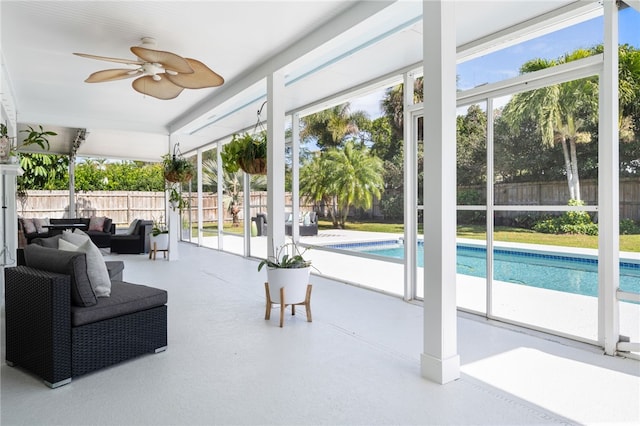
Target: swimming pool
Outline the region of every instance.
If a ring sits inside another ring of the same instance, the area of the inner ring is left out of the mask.
[[[596,297],[598,293],[598,262],[596,258],[572,256],[557,253],[506,249],[494,249],[494,280]],[[457,244],[457,273],[486,279],[486,248],[469,245]],[[330,246],[334,248],[356,251],[384,257],[400,259],[404,259],[404,248],[400,239],[373,243],[340,244]],[[620,261],[620,288],[625,291],[640,293],[640,263]],[[423,267],[423,242],[418,242],[417,262],[419,267]]]

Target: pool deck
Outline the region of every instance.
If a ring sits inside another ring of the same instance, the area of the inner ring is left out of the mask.
[[[553,330],[589,343],[597,342],[598,298],[494,281],[492,288],[492,318],[499,319],[504,318],[522,325],[530,324],[541,330]],[[313,247],[305,253],[305,257],[311,260],[314,267],[313,274],[351,285],[376,291],[396,297],[404,297],[404,265],[399,261],[382,261],[373,257],[350,256],[335,252]],[[395,234],[339,230],[321,230],[317,236],[300,238],[302,245],[324,246],[328,245],[392,240],[402,238],[403,234]],[[457,274],[457,292],[458,306],[463,310],[484,315],[486,311],[485,279]],[[631,341],[640,341],[640,305],[620,302],[620,334],[630,337]],[[576,248],[534,245],[533,249],[541,251],[592,256],[597,256],[597,250]],[[251,257],[261,258],[266,257],[266,237],[251,237]],[[242,254],[242,238],[225,234],[224,249],[237,254]],[[621,258],[634,262],[640,262],[640,253],[626,253],[621,253]],[[500,242],[493,246],[504,248],[523,248],[523,244]],[[217,248],[215,237],[207,237],[204,246]],[[484,245],[478,240],[458,239],[458,242],[479,245]],[[418,268],[417,283],[423,282],[423,268]],[[423,287],[418,285],[416,297],[422,298],[424,294]]]

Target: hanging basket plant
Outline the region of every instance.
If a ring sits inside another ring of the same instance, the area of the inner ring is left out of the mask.
[[[221,151],[221,156],[224,169],[230,173],[234,173],[241,169],[246,173],[257,175],[267,175],[267,133],[262,126],[260,117],[262,110],[266,104],[266,100],[257,112],[257,122],[252,133],[245,133],[241,136],[235,134],[230,142],[224,145]]]
[[[164,170],[164,176],[167,181],[175,183],[184,183],[190,181],[194,174],[195,169],[193,164],[182,156],[178,149],[178,144],[175,144],[173,154],[166,154],[162,157]]]
[[[225,170],[231,173],[235,173],[241,168],[245,173],[263,175],[267,173],[267,164],[266,160],[267,148],[266,132],[263,131],[255,135],[246,133],[241,136],[234,135],[232,141],[225,145],[221,152],[221,156]]]

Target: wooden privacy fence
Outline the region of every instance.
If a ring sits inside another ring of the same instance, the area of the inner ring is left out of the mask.
[[[74,214],[69,214],[69,191],[52,191],[30,190],[25,200],[19,199],[17,205],[19,215],[25,217],[56,218],[106,216],[112,218],[115,223],[120,226],[128,225],[135,218],[151,219],[164,222],[164,192],[110,191],[88,191],[75,194],[76,209]],[[218,220],[218,199],[217,194],[203,194],[202,201],[204,222],[214,222]],[[251,217],[261,212],[266,212],[267,193],[255,191],[250,194]],[[183,197],[189,199],[190,209],[183,213],[183,220],[189,220],[193,223],[197,223],[197,195],[184,193]],[[228,201],[226,201],[223,210],[223,220],[232,221],[232,215],[228,211]],[[286,193],[285,198],[285,204],[290,206],[292,202],[291,193]],[[301,210],[310,210],[312,206],[302,206]],[[238,196],[242,206],[243,193]],[[243,219],[242,209],[239,214],[239,220]]]
[[[541,205],[566,206],[569,199],[569,191],[566,181],[556,181],[552,182],[539,182],[495,184],[494,189],[494,205],[515,205],[536,206]],[[640,220],[640,178],[624,178],[619,180],[619,192],[620,218]],[[580,180],[581,198],[586,205],[597,205],[598,195],[597,180],[591,179]],[[478,192],[483,203],[487,200],[484,194],[484,186],[475,186],[473,187],[459,187],[457,191],[469,190]],[[499,212],[502,217],[513,217],[523,214],[523,212]]]
[[[117,225],[123,226],[128,224],[135,218],[164,220],[164,192],[106,191],[79,192],[75,194],[76,210],[75,214],[69,214],[69,193],[65,191],[49,191],[29,190],[27,200],[18,200],[18,213],[25,217],[48,217],[52,218],[104,216],[112,218]],[[554,205],[563,206],[567,204],[568,190],[566,182],[540,182],[536,183],[495,184],[495,204],[500,205]],[[640,178],[626,178],[620,180],[620,217],[640,221]],[[202,198],[204,222],[214,222],[218,220],[218,198],[216,194],[205,193]],[[582,199],[589,205],[597,204],[597,180],[581,180]],[[266,212],[267,193],[256,191],[250,194],[250,213],[252,217],[261,212]],[[197,223],[197,197],[195,193],[189,197],[186,193],[182,195],[189,199],[191,207],[188,214],[183,214],[183,220]],[[483,200],[484,187],[460,187],[458,191],[465,190],[477,191]],[[232,217],[227,208],[228,202],[222,208],[224,221],[231,221]],[[292,206],[291,193],[285,193],[285,206]],[[310,211],[315,207],[311,204],[301,205],[301,211]],[[501,216],[518,215],[522,212],[501,212]],[[242,208],[238,219],[243,220]],[[243,196],[241,193],[239,199],[242,205]]]

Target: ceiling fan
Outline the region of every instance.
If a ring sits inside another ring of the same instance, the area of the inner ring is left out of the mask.
[[[151,49],[156,46],[155,39],[148,37],[143,37],[141,46],[134,46],[129,49],[139,59],[122,59],[99,56],[81,53],[73,53],[78,56],[130,65],[137,68],[108,69],[92,73],[84,82],[91,83],[97,83],[137,77],[132,83],[132,87],[139,92],[160,99],[166,100],[175,98],[182,92],[184,88],[195,89],[220,86],[224,83],[224,79],[201,62],[191,58],[185,58],[170,52]]]

